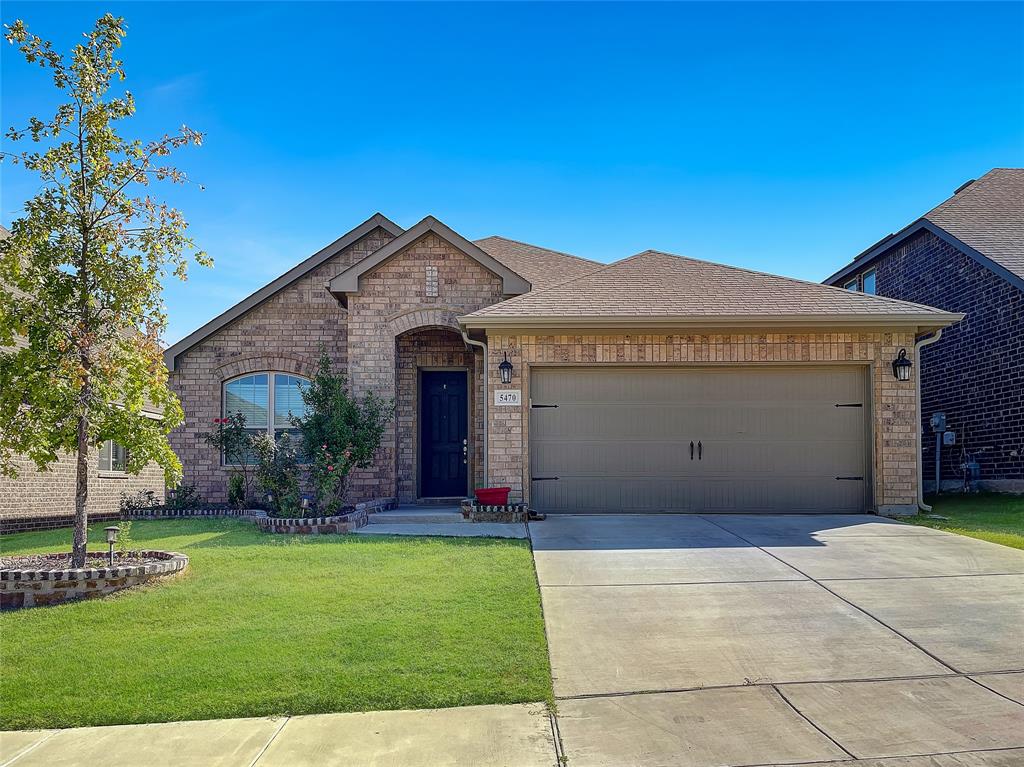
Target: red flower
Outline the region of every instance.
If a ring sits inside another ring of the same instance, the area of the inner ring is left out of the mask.
[[[327,469],[329,472],[333,472],[334,468],[333,465],[328,465]]]

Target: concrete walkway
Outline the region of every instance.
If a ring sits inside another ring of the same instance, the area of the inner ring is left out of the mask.
[[[401,506],[396,509],[370,514],[368,525],[354,532],[363,535],[400,535],[417,536],[523,538],[527,537],[527,526],[522,523],[509,524],[503,523],[473,523],[463,518],[459,507],[429,506]]]
[[[883,767],[960,767],[1024,765],[1024,551],[868,516],[553,516],[530,526],[547,627],[562,747],[571,767],[674,765],[678,767],[835,763]]]
[[[433,710],[335,714],[281,718],[239,719],[70,729],[57,731],[0,732],[0,767],[80,767],[95,765],[114,767],[556,767],[556,752],[551,720],[543,703],[529,705],[483,706]]]

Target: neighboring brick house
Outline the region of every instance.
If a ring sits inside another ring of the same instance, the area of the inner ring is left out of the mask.
[[[915,384],[894,378],[892,362],[903,348],[913,361],[915,339],[959,320],[959,315],[922,306],[650,251],[609,265],[494,236],[471,242],[430,216],[406,231],[379,213],[167,350],[170,384],[182,400],[187,421],[170,436],[190,481],[211,501],[225,500],[230,467],[200,439],[227,410],[245,411],[251,427],[277,434],[289,428],[288,414],[301,408],[301,381],[312,374],[322,345],[358,394],[372,391],[395,402],[396,412],[373,468],[357,476],[351,501],[390,496],[405,502],[460,498],[484,485],[509,486],[513,497],[543,511],[865,511],[904,513],[916,510],[918,492]]]
[[[963,321],[947,329],[938,341],[922,350],[921,403],[925,438],[922,445],[925,488],[935,488],[935,439],[928,422],[935,412],[945,412],[947,427],[955,433],[956,445],[941,447],[941,475],[943,489],[963,486],[962,464],[969,455],[979,464],[981,488],[1024,492],[1024,169],[995,169],[958,189],[953,196],[897,233],[893,233],[855,258],[853,262],[824,281],[828,284],[921,303],[966,315]]]
[[[63,454],[45,471],[41,472],[27,459],[16,459],[17,477],[0,476],[0,533],[39,528],[61,527],[72,524],[74,515],[76,470],[75,455]],[[150,464],[139,474],[129,474],[123,470],[123,454],[119,447],[108,441],[100,448],[95,448],[90,456],[88,512],[91,520],[101,521],[119,517],[121,495],[131,495],[151,490],[160,501],[164,498],[164,471],[155,464]],[[15,349],[26,345],[22,339],[15,339]],[[0,237],[8,236],[8,230],[0,225]]]

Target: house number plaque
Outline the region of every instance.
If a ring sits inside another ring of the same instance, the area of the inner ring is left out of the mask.
[[[494,402],[495,406],[521,406],[521,390],[494,390]]]

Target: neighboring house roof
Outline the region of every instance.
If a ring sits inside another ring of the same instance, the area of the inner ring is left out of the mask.
[[[543,289],[601,268],[604,264],[565,253],[536,246],[498,236],[492,236],[474,241],[474,243],[497,260],[529,281],[533,290]]]
[[[467,327],[542,325],[552,327],[607,326],[771,327],[824,325],[829,326],[913,326],[932,329],[960,320],[962,315],[940,311],[931,307],[788,278],[649,250],[545,290],[536,291],[484,308],[459,319]]]
[[[352,265],[329,281],[328,288],[344,305],[348,295],[358,292],[360,277],[401,252],[429,233],[437,235],[498,276],[502,279],[502,291],[504,295],[518,295],[531,290],[531,284],[524,276],[513,270],[474,243],[467,240],[432,216],[428,216],[381,248]]]
[[[961,250],[1012,284],[1024,290],[1024,169],[995,168],[976,181],[966,183],[948,199],[902,230],[885,238],[856,257],[853,262],[823,281],[828,284],[838,284],[914,234],[927,230]]]
[[[176,357],[202,341],[245,313],[267,300],[363,237],[379,227],[384,229],[396,237],[402,234],[403,229],[378,212],[364,222],[300,263],[276,279],[233,306],[164,351],[164,360],[169,370],[174,371]]]

